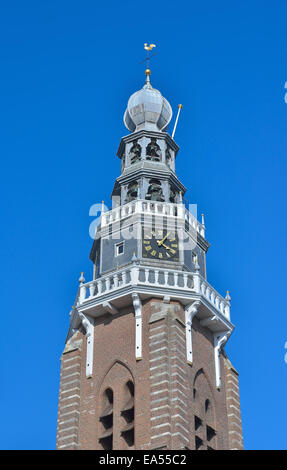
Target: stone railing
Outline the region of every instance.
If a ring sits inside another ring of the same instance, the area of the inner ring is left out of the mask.
[[[225,299],[216,292],[209,283],[200,276],[199,285],[199,291],[204,298],[211,304],[212,304],[214,308],[222,313],[229,321],[230,319],[230,303],[229,301]]]
[[[160,217],[165,216],[182,219],[188,221],[191,226],[203,237],[205,236],[205,229],[204,225],[200,224],[194,216],[185,208],[184,204],[177,204],[162,202],[140,200],[136,200],[115,208],[107,212],[102,212],[101,217],[101,226],[103,227],[121,220],[134,214],[154,215]]]
[[[139,266],[135,263],[128,267],[120,269],[117,271],[87,283],[81,282],[79,289],[77,300],[77,305],[81,305],[87,301],[94,299],[98,299],[107,294],[112,293],[129,286],[142,286],[158,288],[165,288],[166,290],[171,289],[179,291],[183,293],[194,293],[199,294],[218,311],[224,315],[230,321],[230,303],[216,292],[207,281],[202,278],[198,271],[194,273],[160,268]]]

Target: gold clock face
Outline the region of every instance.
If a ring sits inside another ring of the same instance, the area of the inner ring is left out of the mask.
[[[143,246],[142,250],[144,258],[150,258],[165,261],[179,261],[179,254],[178,237],[175,231],[162,229],[143,229]]]

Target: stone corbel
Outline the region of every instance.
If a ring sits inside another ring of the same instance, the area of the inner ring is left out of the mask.
[[[200,325],[204,327],[206,326],[210,323],[214,323],[217,319],[218,318],[214,315],[211,317],[209,317],[204,319],[200,321]]]
[[[109,302],[107,301],[103,303],[103,308],[112,315],[115,315],[119,313],[119,310],[115,307]]]
[[[139,296],[136,292],[132,294],[133,303],[135,314],[135,354],[136,360],[141,360],[142,358],[142,304]]]
[[[192,365],[193,361],[192,340],[192,321],[198,310],[199,304],[200,306],[200,301],[196,301],[186,307],[185,310],[185,316],[186,338],[186,359],[188,364]]]
[[[81,320],[82,325],[85,331],[87,341],[86,362],[86,377],[91,377],[93,372],[93,352],[94,346],[93,348],[94,342],[94,324],[92,319],[82,313],[78,313]]]
[[[220,356],[220,351],[224,344],[226,343],[231,332],[229,331],[225,331],[221,332],[218,332],[214,333],[214,351],[215,365],[216,387],[219,391],[221,387],[221,377]]]

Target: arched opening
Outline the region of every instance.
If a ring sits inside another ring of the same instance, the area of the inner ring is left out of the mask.
[[[164,197],[163,194],[160,180],[154,178],[150,180],[149,181],[149,185],[148,190],[146,196],[146,200],[157,201],[163,202],[164,201]]]
[[[123,406],[121,410],[121,415],[124,419],[124,424],[122,429],[121,434],[128,447],[134,446],[134,386],[133,382],[129,380],[125,385],[124,389],[123,402]]]
[[[116,445],[117,450],[134,449],[135,436],[134,413],[134,397],[135,393],[133,377],[129,369],[121,362],[115,361],[108,370],[103,380],[99,394],[98,413],[97,447],[102,450],[113,450]]]
[[[146,159],[149,160],[157,162],[160,162],[162,158],[162,156],[161,151],[159,146],[156,142],[156,140],[155,138],[151,138],[151,142],[148,145],[146,149]]]
[[[139,185],[137,181],[133,181],[128,185],[126,199],[125,198],[125,203],[127,203],[137,199],[138,195],[138,193]]]
[[[111,388],[107,388],[104,392],[102,398],[102,410],[99,418],[101,425],[101,431],[99,441],[100,444],[104,450],[112,450],[113,446],[113,392]]]
[[[216,449],[216,436],[214,410],[211,389],[208,381],[202,368],[196,373],[193,385],[193,397],[195,414],[194,417],[195,445],[195,449],[204,449],[211,450]]]
[[[134,141],[129,153],[130,163],[131,165],[140,161],[141,159],[141,146],[139,145],[137,140]]]

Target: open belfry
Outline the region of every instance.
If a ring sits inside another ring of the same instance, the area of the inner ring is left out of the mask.
[[[129,98],[123,120],[130,133],[121,139],[117,155],[121,162],[121,173],[113,185],[111,210],[102,210],[90,255],[93,266],[93,279],[86,281],[82,273],[76,299],[70,314],[70,325],[61,361],[61,369],[57,437],[57,449],[74,450],[182,450],[243,449],[238,376],[223,348],[234,328],[230,318],[230,293],[224,298],[207,282],[206,255],[209,245],[205,236],[204,218],[199,222],[194,211],[195,205],[188,206],[184,197],[186,189],[176,175],[175,164],[179,147],[166,130],[173,116],[170,103],[151,85],[149,63],[144,86]],[[146,44],[145,49],[149,52],[155,46]]]

